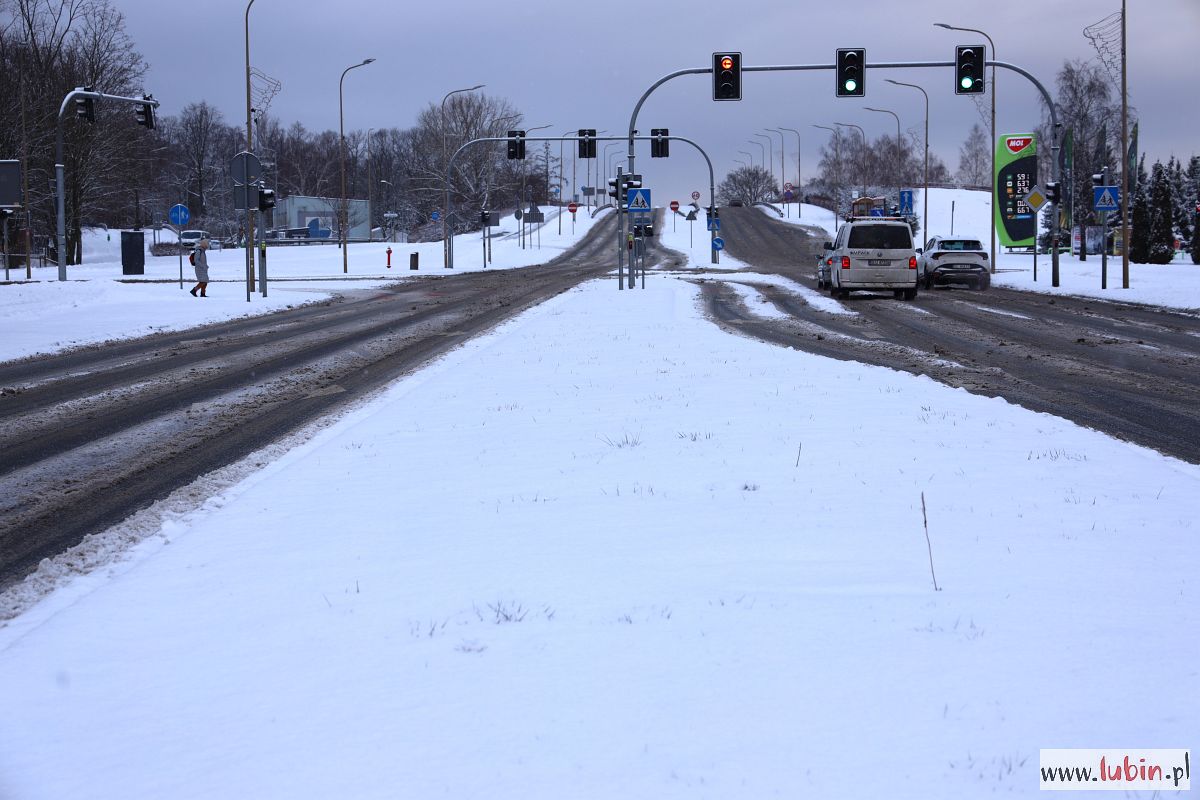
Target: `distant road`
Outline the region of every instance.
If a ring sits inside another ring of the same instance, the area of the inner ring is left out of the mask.
[[[793,319],[775,322],[752,315],[735,292],[714,281],[702,286],[709,316],[732,331],[825,356],[902,369],[986,396],[998,396],[1031,409],[1051,413],[1193,463],[1200,463],[1200,318],[1170,310],[1125,303],[1045,295],[993,287],[983,292],[955,288],[922,290],[915,302],[896,301],[891,295],[854,294],[842,303],[859,316],[835,316],[817,311],[792,294],[768,287],[761,291]],[[762,271],[787,276],[815,290],[815,262],[821,241],[797,227],[771,219],[757,209],[722,209],[723,233],[730,254]]]

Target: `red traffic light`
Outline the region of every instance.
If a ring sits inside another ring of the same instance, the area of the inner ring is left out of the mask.
[[[721,68],[727,70],[732,69],[734,62],[732,58],[728,56],[726,56],[721,59]]]

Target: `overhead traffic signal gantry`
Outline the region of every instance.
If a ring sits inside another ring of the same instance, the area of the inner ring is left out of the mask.
[[[507,149],[507,156],[509,160],[525,159],[526,155],[525,130],[509,130],[507,133],[508,138]]]
[[[985,89],[984,70],[986,59],[985,45],[956,46],[956,77],[955,90],[956,94],[982,94]]]
[[[651,158],[664,158],[669,157],[669,138],[669,130],[664,127],[659,129],[651,129],[651,136],[654,137],[651,141]]]
[[[713,101],[738,101],[742,99],[741,78],[742,56],[740,52],[713,53]]]
[[[865,48],[841,48],[836,51],[836,96],[841,97],[865,97],[865,73],[864,69],[865,55]]]

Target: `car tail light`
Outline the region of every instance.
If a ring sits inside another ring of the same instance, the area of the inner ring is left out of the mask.
[[[841,262],[841,269],[849,269],[851,262],[849,256],[843,255]]]
[[[981,257],[985,260],[987,260],[989,256],[988,255],[987,253],[980,253]]]
[[[826,259],[826,265],[831,267],[832,263],[832,257]]]
[[[910,256],[909,263],[909,269],[917,269],[917,260],[915,256]]]

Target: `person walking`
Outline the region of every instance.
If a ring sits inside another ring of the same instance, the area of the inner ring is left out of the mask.
[[[207,297],[206,290],[209,280],[207,257],[207,252],[210,246],[208,238],[202,238],[189,257],[190,262],[194,266],[197,284],[190,292],[193,296]]]

